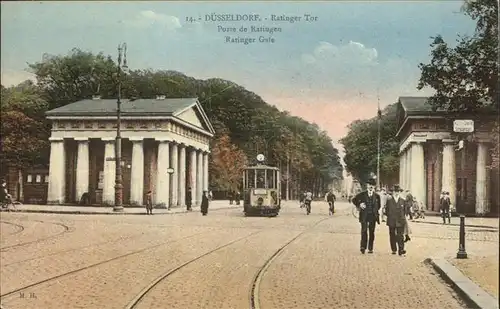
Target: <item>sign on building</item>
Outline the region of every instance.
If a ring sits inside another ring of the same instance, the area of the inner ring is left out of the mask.
[[[472,120],[454,120],[453,124],[453,128],[454,132],[467,133],[474,132],[474,121]]]

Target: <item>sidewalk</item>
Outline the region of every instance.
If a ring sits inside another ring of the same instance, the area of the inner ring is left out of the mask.
[[[439,274],[445,281],[449,283],[452,287],[468,304],[474,308],[483,309],[495,309],[499,308],[498,303],[498,255],[495,257],[470,257],[466,259],[459,260],[451,257],[441,258],[428,258],[425,262],[430,264]]]
[[[54,205],[16,205],[16,209],[11,209],[10,212],[35,213],[67,214],[90,215],[146,215],[146,211],[144,207],[124,207],[123,212],[114,212],[113,207],[97,206],[76,206]],[[236,209],[240,208],[243,209],[243,205],[230,205],[227,200],[215,200],[210,203],[209,210]],[[182,207],[173,207],[169,210],[165,209],[154,209],[152,214],[169,214],[186,213],[188,212],[184,206]],[[192,212],[200,212],[200,207],[198,206],[192,206]],[[7,210],[2,210],[3,212]]]
[[[469,217],[465,217],[465,227],[486,228],[499,230],[499,222],[498,218],[487,218]],[[425,219],[417,219],[411,222],[427,224],[434,224],[443,225],[442,217],[432,216],[427,216],[427,213]],[[446,223],[446,225],[456,226],[460,226],[460,218],[456,217],[451,217],[451,224]]]

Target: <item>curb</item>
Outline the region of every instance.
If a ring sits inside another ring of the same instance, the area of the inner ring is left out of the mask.
[[[56,214],[60,214],[83,215],[138,215],[142,216],[147,214],[143,213],[123,212],[107,212],[85,211],[73,211],[51,210],[43,210],[21,209],[14,209],[16,210],[2,211],[3,212],[26,213],[33,213]],[[186,213],[191,213],[195,211],[190,211],[184,210],[182,211],[165,212],[159,213],[155,213],[155,215],[170,215]],[[223,208],[214,208],[208,210],[214,211],[228,209],[237,209],[242,207],[225,207]]]
[[[461,225],[459,224],[454,223],[452,224],[445,224],[438,222],[420,221],[411,221],[409,222],[416,223],[431,224],[438,225],[455,226],[459,227]],[[484,225],[473,225],[465,224],[465,227],[482,228],[489,229],[493,229],[496,231],[500,230],[499,229],[499,227]]]
[[[452,288],[472,307],[469,308],[480,309],[499,309],[498,300],[486,292],[462,273],[460,270],[444,259],[440,258],[427,258],[424,262],[431,265],[447,283],[451,284]]]

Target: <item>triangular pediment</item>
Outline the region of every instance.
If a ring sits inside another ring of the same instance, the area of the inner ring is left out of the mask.
[[[177,115],[178,118],[200,128],[207,129],[203,124],[199,116],[196,111],[194,105],[193,107],[186,110]]]
[[[214,134],[214,130],[206,115],[198,101],[187,108],[181,110],[174,114],[175,117],[192,125],[202,129],[209,133]]]

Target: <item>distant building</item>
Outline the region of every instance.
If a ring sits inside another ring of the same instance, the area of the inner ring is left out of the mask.
[[[492,171],[489,167],[491,161],[490,150],[494,142],[490,137],[497,114],[484,112],[471,115],[457,113],[452,114],[441,111],[433,112],[425,97],[400,97],[398,103],[398,118],[399,128],[397,135],[400,141],[400,166],[399,181],[402,188],[407,189],[419,200],[424,202],[429,210],[438,211],[440,191],[450,191],[451,202],[456,208],[458,213],[473,214],[494,214],[498,215],[499,203],[497,191],[499,187],[498,169]],[[473,133],[461,135],[453,131],[453,123],[454,119],[467,119],[474,120],[475,129]],[[457,150],[460,139],[466,139],[463,150]]]

